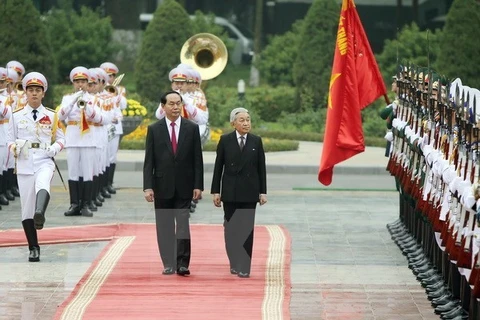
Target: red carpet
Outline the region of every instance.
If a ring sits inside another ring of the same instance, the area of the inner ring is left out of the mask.
[[[190,267],[192,275],[188,277],[181,277],[176,275],[166,276],[161,274],[163,268],[156,243],[155,225],[151,224],[120,224],[58,228],[47,228],[39,232],[40,243],[54,243],[105,240],[112,239],[75,288],[70,296],[58,309],[55,319],[69,320],[80,319],[250,319],[289,319],[290,283],[290,239],[288,233],[279,226],[256,226],[251,278],[241,279],[230,274],[223,239],[223,227],[219,225],[191,225],[192,247],[192,257]],[[22,229],[0,232],[0,246],[26,245]]]

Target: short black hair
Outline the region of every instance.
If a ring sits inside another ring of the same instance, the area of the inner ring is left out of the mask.
[[[181,94],[176,91],[170,90],[172,91],[169,91],[165,93],[161,96],[160,101],[162,105],[165,105],[167,101],[167,95],[172,94],[177,94],[180,98],[183,103],[183,99],[181,95]]]

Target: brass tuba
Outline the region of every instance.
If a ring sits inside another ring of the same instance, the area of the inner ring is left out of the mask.
[[[222,72],[228,61],[228,52],[224,43],[215,35],[208,33],[198,33],[188,39],[181,48],[180,57],[181,62],[192,66],[200,72],[202,80],[206,80],[214,78]]]

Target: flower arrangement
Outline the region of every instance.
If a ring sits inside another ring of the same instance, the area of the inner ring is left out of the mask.
[[[220,139],[220,138],[223,133],[224,132],[220,129],[212,129],[210,133],[210,141],[216,142],[217,144]]]
[[[147,109],[136,100],[132,99],[127,99],[127,108],[123,110],[122,111],[123,116],[126,117],[143,116],[143,117],[147,115]]]

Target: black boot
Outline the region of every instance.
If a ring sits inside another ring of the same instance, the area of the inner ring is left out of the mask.
[[[93,191],[93,181],[84,181],[83,184],[83,202],[84,204],[81,210],[82,215],[91,217],[93,215],[92,211],[98,211],[97,207],[93,204],[92,197]],[[89,210],[84,210],[84,208],[86,208]]]
[[[99,177],[97,176],[93,176],[93,191],[92,200],[97,207],[99,207],[103,206],[103,204],[99,199],[98,197],[99,193]]]
[[[77,181],[72,180],[68,180],[69,190],[70,200],[70,204],[71,204],[69,208],[64,214],[66,216],[73,216],[80,215],[79,196],[79,182]]]
[[[5,193],[6,191],[6,178],[5,176],[7,172],[5,171],[2,172],[4,173],[0,175],[0,205],[9,205],[9,200]],[[14,197],[13,200],[15,199]]]
[[[108,167],[107,186],[107,191],[111,194],[116,194],[116,191],[114,187],[113,186],[113,181],[116,165],[115,163],[111,163],[109,169]]]
[[[20,197],[20,193],[19,193],[17,177],[15,173],[13,168],[9,168],[8,171],[9,187],[10,187],[9,189],[14,197]]]
[[[36,262],[40,261],[40,248],[38,243],[37,232],[34,225],[34,220],[32,219],[27,219],[22,221],[22,225],[26,236],[29,248],[30,253],[29,254],[29,262]]]
[[[100,194],[101,194],[103,198],[107,199],[111,198],[111,194],[109,193],[107,189],[108,181],[108,177],[109,167],[107,167],[105,173],[100,176]]]
[[[50,199],[50,195],[47,190],[43,189],[42,189],[37,192],[36,197],[36,203],[35,208],[34,221],[35,229],[39,230],[43,229],[43,228],[45,221],[45,213]]]
[[[12,191],[12,187],[14,186],[12,184],[14,179],[13,174],[13,170],[10,175],[9,171],[3,171],[3,179],[0,179],[4,181],[0,181],[0,190],[1,188],[0,194],[4,194],[7,200],[13,201],[15,200],[15,196]],[[12,181],[12,182],[8,182],[11,181]]]

